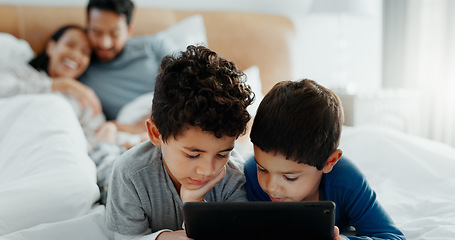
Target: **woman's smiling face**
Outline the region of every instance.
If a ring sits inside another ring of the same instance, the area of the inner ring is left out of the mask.
[[[82,30],[75,28],[69,28],[64,33],[56,42],[51,40],[48,44],[46,52],[49,57],[48,73],[50,77],[64,77],[77,78],[86,70],[90,62],[91,52],[89,41],[86,34]]]

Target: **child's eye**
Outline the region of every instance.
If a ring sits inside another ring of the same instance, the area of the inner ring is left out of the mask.
[[[292,182],[297,180],[298,178],[299,177],[295,177],[293,178],[284,176],[284,178],[288,181]]]
[[[219,158],[227,158],[228,156],[228,154],[222,155],[224,154],[217,154],[216,156]]]
[[[201,155],[199,154],[195,155],[191,155],[187,154],[187,157],[191,159],[194,159],[199,157]]]
[[[258,166],[257,168],[258,172],[266,173],[268,171]]]

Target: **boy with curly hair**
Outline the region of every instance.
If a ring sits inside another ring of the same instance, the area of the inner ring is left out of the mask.
[[[190,46],[178,56],[168,56],[162,59],[160,72],[156,79],[151,118],[146,123],[148,134],[150,140],[142,143],[126,152],[115,162],[111,180],[106,209],[106,219],[108,228],[114,231],[116,239],[186,239],[186,234],[182,227],[183,221],[182,204],[186,202],[221,201],[247,201],[246,192],[244,188],[245,179],[241,170],[242,165],[235,161],[238,157],[233,150],[235,140],[244,133],[250,116],[246,109],[251,103],[254,97],[249,86],[245,84],[243,73],[236,69],[235,64],[220,57],[214,52],[202,46]]]

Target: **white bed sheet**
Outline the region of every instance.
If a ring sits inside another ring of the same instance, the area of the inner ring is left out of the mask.
[[[407,238],[415,240],[432,239],[444,240],[455,239],[455,149],[447,145],[426,139],[401,133],[393,130],[374,126],[365,126],[352,128],[344,127],[340,146],[346,156],[357,164],[377,193],[380,202]]]
[[[96,186],[95,166],[86,153],[86,145],[83,134],[70,107],[60,96],[50,95],[28,95],[0,100],[0,239],[46,239],[50,240],[71,239],[113,239],[112,232],[106,229],[104,221],[104,206],[93,204],[100,195]],[[377,193],[381,203],[407,238],[412,240],[455,239],[455,179],[453,175],[455,168],[455,149],[443,144],[383,128],[366,126],[344,128],[340,147],[348,158],[357,164]]]
[[[46,224],[58,223],[83,216],[91,212],[93,204],[99,197],[99,191],[96,182],[96,171],[94,163],[87,155],[87,144],[81,128],[71,107],[62,96],[51,94],[42,94],[40,95],[24,95],[0,99],[0,109],[1,113],[0,124],[0,238],[7,239],[11,236],[20,236],[23,230],[33,228],[42,228]],[[63,235],[60,239],[67,239]]]

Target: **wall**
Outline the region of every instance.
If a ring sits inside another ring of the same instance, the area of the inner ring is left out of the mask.
[[[219,1],[202,0],[196,1],[174,0],[161,1],[141,0],[133,0],[138,7],[149,7],[202,10],[225,10],[258,12],[284,15],[290,17],[295,23],[297,30],[296,60],[294,66],[294,78],[311,78],[329,87],[341,90],[356,90],[364,93],[377,90],[381,87],[382,51],[382,0],[371,0],[367,1],[368,12],[361,16],[354,15],[322,14],[310,13],[309,11],[312,0],[288,0],[274,1],[252,0],[229,0]],[[0,3],[23,5],[48,5],[71,6],[85,6],[88,0],[0,0]]]

